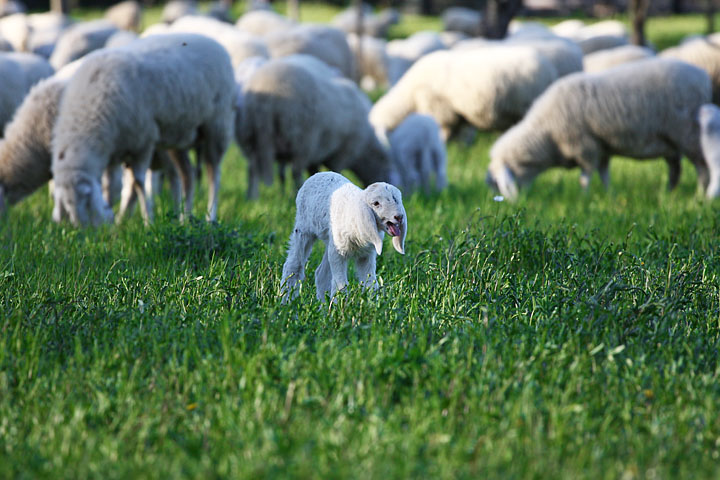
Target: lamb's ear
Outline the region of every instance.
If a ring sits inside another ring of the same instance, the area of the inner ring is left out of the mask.
[[[378,228],[376,217],[374,212],[370,206],[365,203],[364,199],[361,207],[360,220],[361,225],[359,225],[361,231],[365,233],[366,237],[366,241],[374,245],[377,255],[381,255],[383,247],[383,234]]]
[[[401,231],[400,235],[392,237],[393,246],[397,252],[404,255],[405,253],[404,248],[404,244],[408,226],[407,223],[407,216],[408,215],[404,214],[402,223],[400,226]]]

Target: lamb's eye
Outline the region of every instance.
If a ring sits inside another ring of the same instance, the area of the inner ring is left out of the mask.
[[[377,201],[376,200],[373,204],[373,206],[378,207],[380,206],[380,203]]]

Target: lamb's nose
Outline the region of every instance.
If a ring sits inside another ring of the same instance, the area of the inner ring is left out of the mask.
[[[394,220],[395,219],[397,223],[401,223],[403,219],[403,215],[398,215],[394,216]]]

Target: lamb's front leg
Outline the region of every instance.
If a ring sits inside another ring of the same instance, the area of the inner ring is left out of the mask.
[[[328,257],[328,260],[332,277],[331,293],[331,297],[335,297],[336,293],[344,288],[348,282],[347,278],[348,260],[338,252],[331,239],[328,243],[326,252]]]
[[[378,284],[376,278],[376,252],[372,249],[369,253],[356,257],[356,276],[359,282],[366,288],[378,289]]]
[[[298,284],[305,278],[305,266],[312,251],[312,247],[316,239],[315,235],[304,231],[296,225],[290,237],[287,259],[283,266],[282,279],[283,283],[283,303],[286,303],[297,295]]]
[[[332,287],[332,275],[328,258],[328,249],[326,248],[321,262],[315,272],[316,293],[318,300],[323,301],[325,300],[326,293],[330,291]]]

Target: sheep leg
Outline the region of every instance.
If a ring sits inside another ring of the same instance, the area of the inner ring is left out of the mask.
[[[676,187],[679,182],[681,171],[681,159],[680,155],[673,155],[665,158],[667,164],[669,169],[668,178],[668,190],[671,191]]]
[[[209,183],[208,198],[208,205],[207,209],[206,220],[210,222],[216,221],[217,217],[218,200],[220,181],[220,168],[219,164],[208,162],[206,164],[206,169]]]
[[[145,181],[147,168],[144,168],[135,166],[132,169],[134,179],[133,186],[136,192],[136,194],[139,200],[141,212],[145,225],[150,225],[153,221],[153,198],[145,194]]]
[[[588,170],[584,169],[581,171],[580,180],[580,184],[583,189],[583,190],[588,191],[589,189],[590,184],[592,175],[592,170]]]
[[[289,242],[288,255],[283,267],[282,277],[284,294],[283,299],[284,303],[297,296],[297,286],[305,277],[305,265],[309,259],[316,236],[310,233],[304,232],[296,227],[291,234]]]
[[[134,188],[134,180],[132,172],[129,168],[124,168],[121,196],[121,201],[119,211],[115,221],[120,224],[125,218],[134,208],[137,198]]]
[[[113,205],[117,201],[121,191],[122,191],[122,180],[123,172],[121,164],[115,164],[107,167],[103,173],[102,178],[102,189],[104,198],[108,205]]]
[[[603,156],[600,160],[598,167],[599,175],[605,189],[609,189],[610,184],[609,163],[609,158]]]
[[[366,255],[362,255],[356,258],[356,276],[359,282],[366,288],[378,289],[378,284],[376,278],[376,253],[372,251]]]
[[[315,272],[316,294],[319,301],[324,301],[327,293],[331,290],[332,282],[332,275],[330,270],[330,266],[328,258],[328,250],[326,247],[322,261]]]
[[[167,153],[179,176],[182,186],[182,191],[184,198],[184,205],[180,213],[180,220],[183,221],[191,214],[195,187],[195,170],[191,164],[187,150],[181,150],[169,149]]]
[[[338,291],[344,289],[348,282],[347,278],[348,260],[339,253],[335,247],[331,239],[328,243],[327,250],[328,260],[332,276],[331,293],[331,297],[334,298]]]

